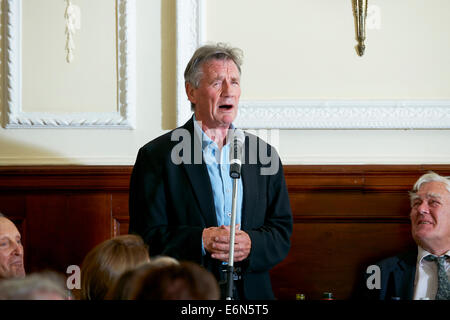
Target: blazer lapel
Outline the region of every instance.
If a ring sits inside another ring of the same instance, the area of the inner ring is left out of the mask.
[[[398,265],[402,271],[394,274],[396,286],[396,294],[403,299],[410,300],[413,298],[414,284],[416,269],[417,250],[409,252],[403,256],[399,257]]]
[[[185,169],[190,182],[202,215],[205,221],[206,227],[217,226],[217,220],[215,210],[213,194],[210,180],[206,165],[202,157],[201,164],[195,164],[199,161],[194,161],[196,151],[201,153],[201,146],[200,142],[195,135],[194,129],[193,118],[191,118],[183,127],[190,132],[191,138],[191,164],[182,163]]]

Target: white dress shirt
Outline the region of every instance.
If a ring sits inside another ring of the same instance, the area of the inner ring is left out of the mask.
[[[415,279],[414,286],[414,291],[413,300],[434,300],[437,292],[438,280],[437,270],[437,266],[436,262],[432,261],[428,261],[423,258],[431,254],[419,246],[418,247],[418,254],[417,258]],[[450,263],[448,258],[444,264],[446,272],[448,277],[450,277]],[[450,250],[445,253],[445,254],[450,256]]]

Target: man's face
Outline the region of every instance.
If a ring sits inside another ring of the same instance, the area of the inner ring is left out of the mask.
[[[195,106],[195,115],[197,121],[202,121],[202,125],[208,129],[223,128],[228,128],[237,116],[239,99],[241,94],[240,83],[240,75],[237,67],[232,60],[221,60],[213,59],[203,63],[202,68],[203,73],[198,89],[188,83],[186,85],[186,91],[189,99]]]
[[[412,234],[415,241],[424,248],[440,248],[446,250],[450,250],[450,193],[443,183],[434,181],[423,184],[418,191],[416,196],[412,201],[412,207],[410,215],[412,227]]]
[[[0,278],[8,278],[21,277],[25,276],[25,273],[23,261],[23,247],[21,243],[21,238],[20,234],[14,224],[9,220],[3,217],[0,217]]]

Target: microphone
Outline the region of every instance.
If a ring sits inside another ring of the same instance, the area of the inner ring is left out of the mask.
[[[233,180],[232,207],[230,226],[230,236],[229,253],[227,271],[227,289],[226,300],[232,300],[233,296],[234,281],[233,277],[234,271],[234,255],[236,214],[238,186],[238,180],[241,174],[241,162],[244,140],[245,142],[245,136],[242,130],[234,129],[230,136],[231,141],[230,164],[230,176]]]
[[[241,162],[242,155],[243,145],[245,141],[245,135],[243,131],[239,129],[235,129],[232,135],[233,138],[231,147],[230,158],[230,177],[234,179],[239,179],[241,174],[241,170],[242,160]]]

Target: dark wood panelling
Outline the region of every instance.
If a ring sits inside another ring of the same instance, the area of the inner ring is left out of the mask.
[[[26,208],[25,210],[26,204],[25,206],[26,200],[25,195],[21,194],[17,194],[9,192],[0,192],[0,201],[1,209],[0,211],[4,212],[8,212],[8,216],[13,219],[25,218],[26,214]]]
[[[111,196],[104,193],[75,193],[47,194],[31,194],[27,196],[27,241],[25,247],[25,254],[27,262],[27,270],[32,271],[48,268],[65,271],[68,266],[74,264],[79,265],[88,251],[95,245],[112,236]]]
[[[113,231],[115,235],[127,234],[129,226],[128,201],[129,197],[128,193],[124,193],[114,192],[112,195],[112,212],[114,223],[114,229]]]
[[[71,191],[75,190],[120,191],[127,191],[129,187],[129,180],[132,169],[130,166],[37,166],[9,167],[0,167],[0,190],[40,190],[67,190]]]
[[[324,222],[320,223],[311,222],[295,223],[292,239],[292,247],[287,258],[273,269],[271,273],[274,290],[278,299],[295,299],[296,293],[304,293],[308,299],[320,299],[323,292],[333,292],[337,299],[348,299],[351,295],[364,268],[381,258],[410,247],[414,244],[410,238],[410,228],[408,224],[398,223],[360,223],[356,222],[331,223]]]
[[[431,169],[445,175],[450,175],[450,165],[354,165],[312,166],[284,166],[294,219],[294,231],[292,237],[292,247],[287,258],[271,271],[273,287],[278,299],[294,299],[296,293],[304,293],[309,299],[319,299],[323,291],[332,291],[338,299],[348,299],[363,268],[379,259],[415,245],[410,236],[408,191],[420,175]],[[13,218],[22,233],[25,246],[25,261],[28,272],[48,268],[64,272],[70,264],[80,265],[86,253],[98,243],[113,236],[128,233],[128,189],[132,166],[34,166],[30,167],[0,167],[0,211]]]
[[[356,217],[361,216],[377,218],[381,216],[400,217],[404,217],[408,218],[409,204],[407,200],[408,195],[407,192],[366,192],[359,190],[325,190],[321,191],[291,191],[290,194],[291,205],[293,209],[294,217],[299,218],[306,216],[336,216],[334,217],[351,216]],[[334,210],[329,210],[331,206]],[[364,202],[364,206],[360,205]]]

